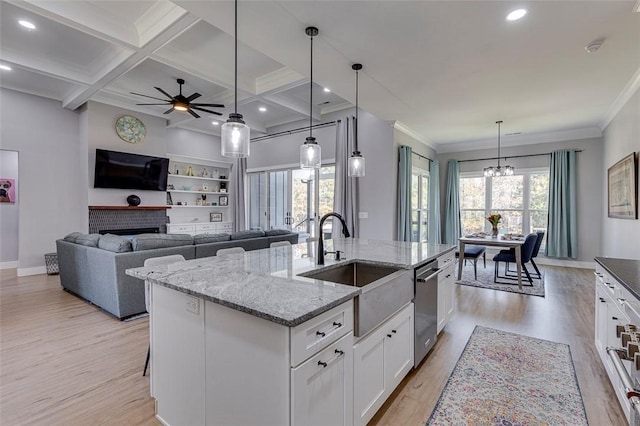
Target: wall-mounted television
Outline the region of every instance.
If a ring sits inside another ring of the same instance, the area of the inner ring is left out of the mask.
[[[166,191],[167,183],[169,160],[168,158],[157,157],[98,149],[96,149],[94,188],[109,188]]]

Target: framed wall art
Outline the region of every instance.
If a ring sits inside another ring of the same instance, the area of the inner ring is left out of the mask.
[[[632,153],[621,160],[608,169],[608,216],[613,218],[634,219],[638,219],[638,204],[637,199],[638,193],[637,180],[638,172],[637,167],[636,154]]]
[[[210,222],[222,222],[222,213],[218,213],[212,212],[210,214]]]
[[[228,204],[228,196],[220,196],[219,199],[219,205],[222,206],[227,206]]]

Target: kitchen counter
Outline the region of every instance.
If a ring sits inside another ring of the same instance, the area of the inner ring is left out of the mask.
[[[598,263],[608,272],[634,295],[640,301],[640,260],[623,259],[602,257],[596,257],[595,260]]]
[[[325,246],[326,251],[341,250],[346,260],[334,261],[330,255],[325,256],[325,265],[315,265],[315,252],[318,242],[298,244],[292,246],[250,251],[244,253],[191,260],[169,265],[128,269],[126,274],[166,287],[247,313],[289,327],[298,325],[351,299],[362,292],[359,288],[297,276],[302,273],[329,267],[341,263],[357,260],[409,269],[418,267],[454,249],[454,245],[441,245],[422,243],[372,240],[347,238],[326,241]]]

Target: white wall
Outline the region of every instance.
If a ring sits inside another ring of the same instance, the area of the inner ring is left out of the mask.
[[[602,199],[602,181],[604,177],[602,170],[602,138],[594,138],[505,148],[500,151],[502,156],[546,153],[557,150],[566,149],[579,149],[584,150],[577,154],[577,184],[578,256],[577,261],[584,262],[592,262],[594,257],[598,255],[601,242],[600,224],[602,220],[602,214],[599,206]],[[447,161],[451,159],[464,160],[470,159],[495,157],[496,149],[484,149],[471,151],[448,153],[438,155],[441,171],[441,197],[442,227],[444,231],[444,220],[446,185]],[[537,156],[533,157],[508,159],[507,164],[514,166],[516,170],[549,166],[549,156]],[[496,160],[486,161],[463,162],[459,164],[461,172],[481,171],[486,167],[496,164]]]
[[[19,182],[19,156],[17,151],[0,150],[0,178],[8,178],[14,180],[14,192],[16,196],[13,203],[0,203],[0,269],[10,268],[14,268],[18,266],[19,234],[18,235],[19,221],[19,205],[20,199]]]
[[[604,160],[602,172],[603,179],[602,184],[603,188],[601,201],[602,221],[602,245],[599,255],[613,257],[631,259],[640,259],[640,220],[631,220],[608,217],[606,181],[608,168],[626,156],[635,151],[640,157],[640,89],[635,93],[606,128],[603,135],[604,143]],[[640,180],[639,176],[635,177]]]
[[[59,102],[6,89],[0,89],[0,138],[3,149],[18,151],[20,160],[19,243],[19,275],[45,272],[43,254],[56,251],[55,240],[82,227],[86,228],[88,220],[86,206],[86,188],[82,183],[79,170],[86,164],[86,158],[79,158],[79,113],[62,109]]]

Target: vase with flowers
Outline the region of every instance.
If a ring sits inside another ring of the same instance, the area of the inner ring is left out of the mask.
[[[487,217],[487,220],[491,223],[492,227],[492,232],[491,234],[492,238],[497,238],[498,234],[498,225],[503,217],[499,214],[492,214]]]

